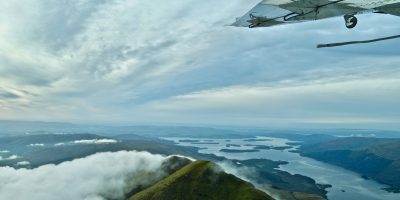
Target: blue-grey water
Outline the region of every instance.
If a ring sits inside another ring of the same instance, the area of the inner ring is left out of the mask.
[[[245,146],[246,144],[255,145],[264,145],[277,147],[288,146],[286,143],[291,141],[286,139],[263,137],[259,137],[256,139],[265,139],[265,141],[245,141],[245,139],[195,139],[208,144],[203,144],[187,142],[179,142],[179,140],[192,139],[194,138],[164,138],[175,142],[179,145],[183,146],[200,147],[199,153],[203,153],[212,154],[230,159],[244,160],[251,159],[268,159],[276,161],[286,161],[290,164],[280,166],[281,170],[286,171],[292,174],[300,174],[314,179],[318,183],[332,185],[332,188],[328,188],[328,193],[327,195],[329,200],[400,200],[400,194],[390,193],[380,189],[387,187],[372,180],[368,180],[364,179],[358,174],[345,169],[309,158],[300,156],[298,153],[289,152],[289,150],[294,150],[296,147],[284,150],[261,150],[258,152],[252,152],[234,153],[220,152],[221,149],[239,149],[243,150],[248,149],[253,149],[253,146]],[[231,144],[240,145],[240,147],[235,146],[231,147],[226,147],[227,144]],[[210,142],[213,142],[217,144],[211,144]]]

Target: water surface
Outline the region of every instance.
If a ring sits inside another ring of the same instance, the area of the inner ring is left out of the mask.
[[[194,138],[163,138],[173,141],[182,146],[200,147],[199,153],[212,154],[230,159],[244,160],[251,159],[268,159],[276,161],[287,161],[288,165],[281,165],[279,169],[286,171],[292,174],[300,174],[314,179],[317,183],[324,184],[329,184],[333,187],[327,189],[328,193],[327,195],[330,200],[400,200],[400,194],[390,193],[380,189],[387,187],[372,180],[363,179],[361,175],[339,167],[325,163],[317,161],[313,159],[301,156],[297,153],[289,152],[291,150],[296,150],[297,146],[292,146],[292,148],[284,150],[262,149],[257,152],[242,152],[238,153],[220,152],[221,149],[249,150],[255,147],[251,145],[262,145],[276,147],[288,146],[286,142],[297,142],[285,139],[265,137],[257,137],[258,140],[238,139],[196,139],[200,141],[195,143],[185,142],[179,142],[179,140],[186,140]]]

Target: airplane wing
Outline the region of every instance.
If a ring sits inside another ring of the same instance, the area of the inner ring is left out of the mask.
[[[361,0],[263,0],[251,10],[242,17],[238,18],[235,23],[231,24],[234,26],[255,28],[256,27],[266,27],[289,23],[295,23],[313,20],[317,20],[327,18],[338,16],[345,16],[346,24],[347,28],[353,28],[357,23],[357,18],[353,15],[369,12],[376,12],[400,15],[400,0],[367,0],[369,1]]]

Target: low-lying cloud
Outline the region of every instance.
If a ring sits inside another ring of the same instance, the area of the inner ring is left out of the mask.
[[[5,160],[14,160],[20,158],[18,155],[12,155],[8,157],[4,157],[0,156],[0,161]]]
[[[21,162],[17,162],[17,166],[29,166],[30,164],[30,162],[28,161],[19,161]]]
[[[126,193],[137,186],[150,184],[162,178],[165,174],[161,168],[162,162],[167,158],[160,155],[155,155],[145,152],[138,152],[134,151],[130,152],[124,151],[113,153],[100,153],[84,158],[62,163],[58,165],[47,165],[34,169],[16,169],[9,167],[4,167],[0,168],[0,199],[4,199],[23,200],[27,199],[34,200],[52,200],[56,199],[61,200],[91,200],[114,199],[122,199]]]
[[[34,147],[42,147],[46,145],[39,143],[35,143],[37,144],[30,144],[27,146]]]
[[[101,145],[114,144],[119,142],[118,140],[112,139],[91,139],[89,140],[78,140],[67,142],[63,142],[54,144],[55,147],[63,146],[68,145]]]
[[[78,140],[71,142],[74,144],[111,144],[116,143],[119,141],[112,139],[94,139],[90,140]]]

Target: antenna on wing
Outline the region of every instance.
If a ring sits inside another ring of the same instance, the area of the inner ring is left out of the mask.
[[[369,40],[353,41],[345,42],[335,43],[323,44],[319,44],[318,43],[317,48],[323,48],[332,47],[343,46],[356,44],[360,44],[371,43],[380,41],[393,39],[400,38],[400,35],[395,35],[393,36],[392,36],[380,38]]]

